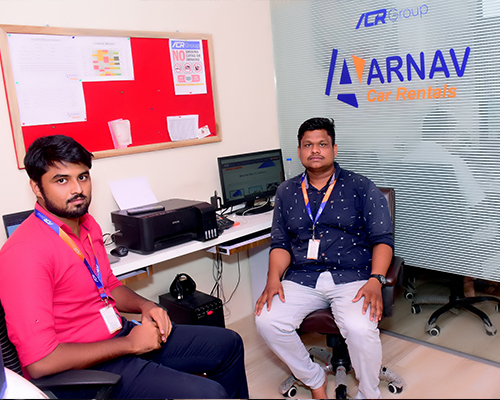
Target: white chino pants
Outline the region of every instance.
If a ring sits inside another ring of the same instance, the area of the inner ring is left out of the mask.
[[[256,325],[258,331],[271,349],[291,370],[294,376],[312,389],[321,387],[325,379],[325,375],[321,367],[312,361],[296,330],[307,315],[313,311],[330,306],[337,325],[346,341],[352,365],[359,383],[359,389],[358,398],[380,398],[379,375],[382,359],[382,351],[377,322],[370,321],[369,308],[364,316],[362,310],[364,298],[355,303],[351,301],[366,281],[357,281],[345,284],[335,284],[330,272],[324,272],[319,276],[315,289],[286,280],[282,281],[285,297],[285,303],[281,301],[277,295],[273,298],[271,310],[267,312],[267,303],[263,308],[260,316],[256,316]]]

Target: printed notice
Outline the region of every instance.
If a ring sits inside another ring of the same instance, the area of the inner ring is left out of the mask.
[[[86,109],[82,83],[79,77],[78,65],[75,54],[74,39],[70,36],[15,34],[8,34],[8,39],[10,50],[16,91],[22,126],[42,125],[47,124],[86,121]]]
[[[8,34],[8,40],[21,122],[22,126],[42,125],[86,121],[86,109],[83,82],[134,80],[133,65],[130,37],[89,37],[57,35]]]
[[[170,39],[170,53],[175,91],[175,95],[207,94],[205,67],[202,44],[202,40],[184,40]]]
[[[83,82],[104,81],[117,81],[134,80],[133,63],[130,38],[126,37],[102,37],[81,36],[77,37],[79,57],[80,73],[80,77]]]

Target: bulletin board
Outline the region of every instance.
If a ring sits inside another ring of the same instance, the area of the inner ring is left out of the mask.
[[[218,106],[214,69],[212,36],[207,34],[96,30],[7,25],[0,25],[0,47],[2,68],[17,159],[18,167],[23,168],[23,161],[27,148],[36,138],[49,135],[62,134],[72,137],[94,154],[95,158],[100,158],[217,142],[221,141]],[[8,36],[13,34],[70,36],[72,37],[129,38],[133,65],[133,80],[121,80],[82,82],[84,102],[86,111],[85,119],[77,122],[53,123],[26,126],[21,122],[18,94],[19,88],[15,79]],[[173,69],[169,44],[173,40],[201,41],[204,62],[206,94],[176,94]],[[176,138],[172,140],[167,124],[167,117],[189,116],[197,115],[199,127],[208,127],[204,131],[205,136],[183,140]],[[129,120],[132,142],[127,148],[118,148],[114,145],[108,122],[119,119]]]

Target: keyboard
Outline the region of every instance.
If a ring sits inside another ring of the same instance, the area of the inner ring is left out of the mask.
[[[267,228],[262,230],[240,237],[223,243],[219,246],[224,246],[228,247],[247,242],[257,241],[255,240],[260,239],[270,237],[271,228]]]
[[[228,218],[224,216],[218,215],[216,215],[216,216],[218,231],[221,232],[233,226],[234,225],[234,221],[233,221]]]
[[[220,253],[223,254],[230,255],[241,250],[233,251],[234,250],[258,242],[259,244],[263,244],[270,241],[270,237],[271,227],[263,230],[255,232],[245,236],[222,243],[218,247]]]

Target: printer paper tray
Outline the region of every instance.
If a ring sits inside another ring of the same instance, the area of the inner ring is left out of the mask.
[[[170,247],[190,241],[196,239],[197,235],[192,232],[181,234],[180,235],[164,237],[156,239],[154,243],[154,249],[151,251],[147,251],[136,249],[129,249],[132,251],[141,254],[150,254],[156,251]]]
[[[154,247],[155,251],[187,242],[196,239],[196,234],[192,232],[187,232],[189,233],[182,234],[175,236],[171,236],[160,238],[155,240]]]

